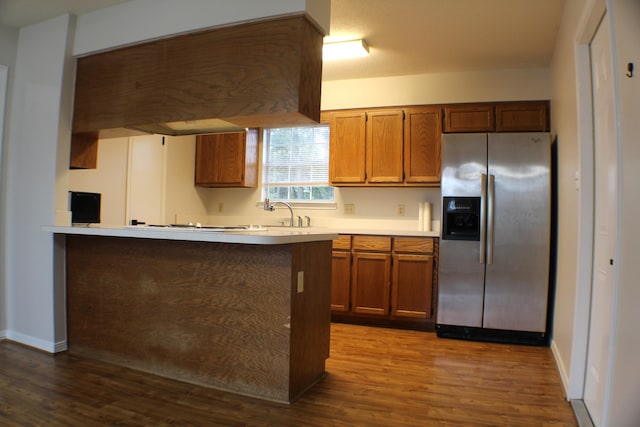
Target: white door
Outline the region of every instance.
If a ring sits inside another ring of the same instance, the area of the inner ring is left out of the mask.
[[[164,224],[165,190],[166,184],[165,180],[166,158],[166,152],[162,136],[151,135],[147,136],[130,137],[128,178],[127,211],[127,224],[133,219],[150,224]]]
[[[587,363],[584,394],[584,402],[595,426],[602,426],[607,414],[608,403],[606,397],[610,373],[612,321],[614,298],[618,203],[618,187],[617,134],[615,112],[613,70],[608,21],[605,15],[590,45],[592,80],[594,132],[594,165],[595,169],[594,194],[594,243],[590,322],[587,355]]]

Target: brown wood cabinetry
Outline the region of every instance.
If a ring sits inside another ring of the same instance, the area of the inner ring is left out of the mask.
[[[330,181],[332,185],[355,184],[365,184],[365,163],[366,113],[363,111],[349,111],[347,112],[335,112],[330,115]]]
[[[257,131],[252,129],[244,132],[198,135],[196,139],[195,180],[195,185],[205,187],[255,187],[257,183],[258,166],[257,162],[258,156]]]
[[[134,130],[171,134],[177,134],[172,123],[188,124],[203,120],[218,119],[227,122],[226,126],[210,124],[217,129],[221,127],[251,128],[292,125],[312,125],[319,120],[320,108],[322,57],[322,33],[308,17],[299,15],[221,27],[148,42],[78,58],[75,94],[73,133],[99,131],[101,138],[140,134]]]
[[[391,309],[391,314],[398,317],[421,318],[431,318],[433,314],[433,297],[432,293],[434,264],[433,249],[433,239],[429,239],[405,237],[395,237],[394,242],[393,270]]]
[[[404,112],[400,110],[376,110],[368,113],[366,129],[366,160],[367,180],[368,184],[383,183],[403,183],[403,126]]]
[[[72,134],[70,152],[70,158],[69,169],[93,169],[97,168],[98,142],[98,132],[88,132],[86,133],[80,133]]]
[[[549,125],[548,114],[549,104],[546,100],[541,102],[499,103],[495,105],[496,127],[496,132],[502,132],[542,131],[549,131]]]
[[[351,235],[339,235],[337,239],[333,241],[332,264],[332,279],[331,302],[331,310],[334,312],[348,312],[350,309],[350,302],[351,282],[350,278],[351,274]]]
[[[352,248],[353,254],[351,299],[351,312],[356,313],[387,316],[389,312],[391,257],[391,238],[379,236],[353,236]]]
[[[541,132],[548,131],[550,127],[549,120],[549,101],[523,101],[521,102],[508,102],[447,105],[443,107],[444,114],[443,131],[447,133],[478,132],[525,132],[534,131]]]
[[[404,132],[404,177],[406,183],[431,183],[436,184],[440,182],[441,166],[441,135],[440,126],[441,120],[440,107],[413,107],[405,109]]]
[[[330,123],[330,184],[336,186],[438,186],[440,178],[440,110],[435,107],[410,107],[412,108],[353,110],[326,112],[322,117]]]
[[[493,104],[462,104],[460,105],[450,105],[444,107],[444,132],[493,132],[495,129],[494,114],[494,108]]]
[[[336,321],[379,324],[387,326],[399,326],[433,330],[435,322],[435,292],[437,281],[436,267],[437,261],[437,239],[429,237],[396,237],[392,236],[340,235],[333,245],[332,312],[332,318]]]

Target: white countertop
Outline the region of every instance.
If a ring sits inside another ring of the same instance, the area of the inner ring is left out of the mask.
[[[177,240],[202,241],[224,243],[255,244],[283,244],[337,239],[338,234],[384,235],[395,236],[439,237],[439,232],[433,231],[400,230],[380,229],[359,229],[351,227],[313,227],[305,228],[271,227],[240,230],[209,231],[204,228],[169,228],[140,226],[112,227],[97,225],[89,226],[43,226],[42,230],[58,234],[68,234],[102,236]]]
[[[295,229],[277,227],[265,229],[212,231],[204,229],[174,228],[147,227],[143,226],[131,227],[107,227],[96,225],[89,226],[44,226],[42,230],[60,234],[66,234],[136,238],[197,241],[201,241],[221,243],[258,244],[266,245],[295,243],[328,240],[336,239],[338,233],[327,229],[307,228]]]

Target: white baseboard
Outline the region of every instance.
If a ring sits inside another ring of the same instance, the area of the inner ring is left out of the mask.
[[[67,350],[68,346],[66,340],[55,343],[38,338],[8,330],[9,331],[5,331],[6,335],[6,339],[31,347],[50,353],[55,353]]]
[[[553,339],[550,346],[556,365],[556,366],[560,376],[564,392],[565,397],[569,400],[569,377],[564,367],[565,366],[562,360],[562,358],[554,340]]]
[[[0,330],[0,341],[6,339],[7,337],[7,331],[5,330]]]

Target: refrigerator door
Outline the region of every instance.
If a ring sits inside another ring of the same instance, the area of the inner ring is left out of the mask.
[[[438,278],[439,282],[437,324],[482,327],[485,264],[479,262],[481,241],[465,241],[441,239],[440,245]],[[483,193],[481,187],[482,175],[487,173],[487,134],[446,134],[442,140],[442,184],[441,189],[442,197],[480,197]]]
[[[494,194],[487,204],[493,204],[493,230],[487,230],[488,252],[492,250],[493,260],[486,267],[486,278],[483,327],[519,331],[544,332],[546,328],[549,274],[550,228],[550,135],[545,133],[535,134],[490,134],[488,144],[488,175],[494,177],[494,188],[488,190],[488,194]]]

